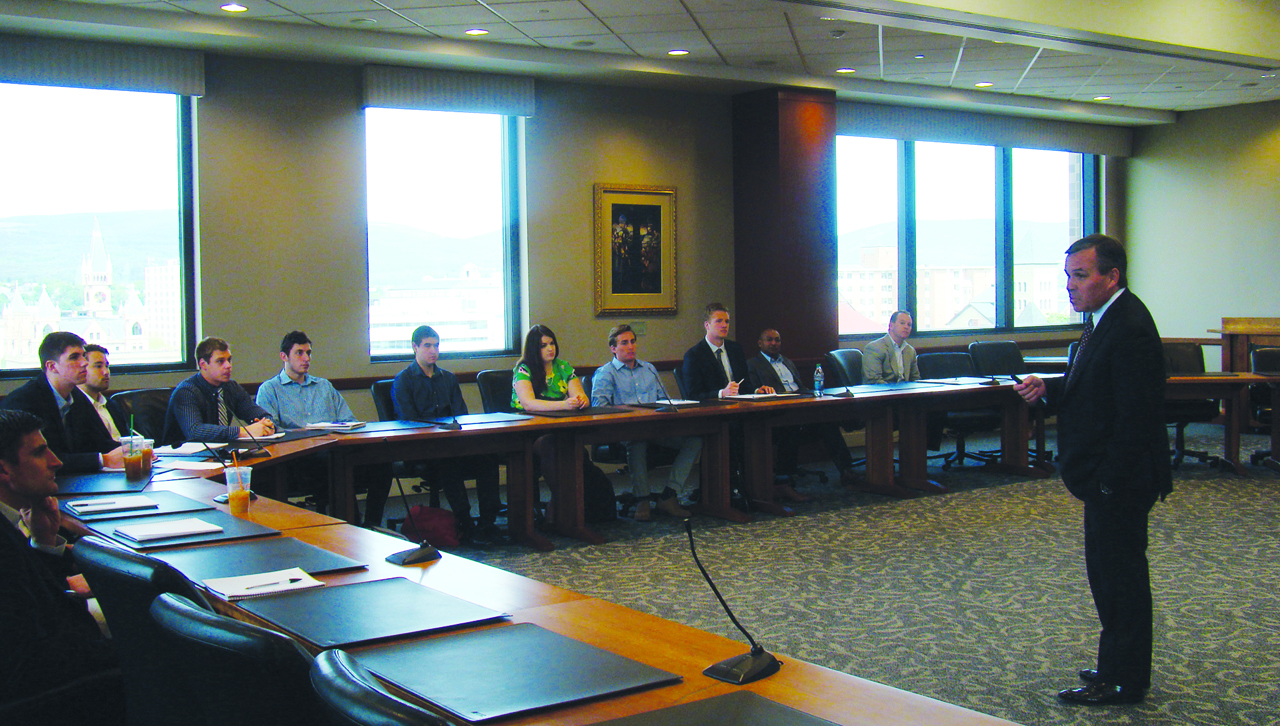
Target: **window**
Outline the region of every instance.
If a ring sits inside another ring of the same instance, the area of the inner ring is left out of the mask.
[[[185,364],[194,333],[194,287],[191,272],[192,248],[190,126],[191,98],[179,95],[0,83],[0,155],[5,170],[0,175],[0,245],[5,263],[0,272],[0,365],[5,375],[28,375],[38,367],[38,346],[46,333],[65,329],[110,349],[112,366],[136,370],[157,370]]]
[[[1067,152],[837,136],[837,208],[840,335],[845,336],[883,331],[894,308],[913,310],[917,331],[1006,330],[1078,324],[1067,300],[1062,273],[1063,252],[1071,242],[1095,231],[1098,156]],[[855,283],[853,273],[894,279],[898,284],[881,288],[897,295],[868,306],[866,283]]]
[[[445,353],[505,353],[515,350],[518,315],[518,192],[515,160],[519,119],[499,115],[377,108],[366,108],[370,346],[372,359],[399,359],[411,354],[410,336],[416,327],[427,323],[440,333]]]

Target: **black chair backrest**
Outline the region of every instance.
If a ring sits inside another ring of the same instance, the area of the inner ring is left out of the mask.
[[[382,688],[363,666],[341,649],[330,649],[315,657],[310,673],[311,684],[319,699],[322,722],[331,726],[448,726],[448,722],[426,710],[395,697]]]
[[[166,413],[173,388],[151,388],[119,392],[109,398],[122,412],[126,421],[132,420],[132,427],[141,435],[154,440],[159,445],[162,441]]]
[[[201,609],[188,599],[172,594],[162,594],[153,601],[149,611],[161,631],[163,641],[174,653],[181,665],[179,677],[185,685],[184,694],[189,701],[198,705],[208,726],[314,726],[319,714],[319,703],[310,684],[311,655],[296,642],[283,634]]]
[[[1254,372],[1275,375],[1280,374],[1280,347],[1261,347],[1254,349],[1251,353],[1251,367]]]
[[[672,370],[681,398],[686,400],[690,398],[687,391],[683,374],[683,367],[682,366],[677,366]]]
[[[860,349],[852,348],[841,348],[826,353],[823,361],[824,371],[826,375],[825,386],[831,388],[862,385],[863,380],[863,354]]]
[[[1022,354],[1016,342],[1012,341],[978,341],[969,343],[968,350],[973,362],[976,373],[980,376],[988,376],[1018,374],[1026,374],[1027,370]]]
[[[513,370],[484,370],[477,373],[477,384],[481,397],[483,407],[486,413],[507,413],[515,411],[511,405]]]
[[[592,394],[592,388],[594,375],[597,369],[591,369],[584,374],[579,376],[584,392],[590,402]]]
[[[1172,342],[1163,344],[1164,354],[1167,374],[1200,374],[1205,372],[1205,365],[1203,350],[1199,344],[1190,342]]]
[[[198,724],[199,720],[190,717],[190,706],[174,686],[177,663],[172,650],[164,646],[159,629],[149,612],[154,599],[164,593],[180,594],[210,611],[208,604],[193,584],[167,563],[111,544],[95,536],[82,538],[74,547],[74,557],[98,601],[117,648],[124,678],[129,722],[140,726],[169,723]]]
[[[967,352],[927,352],[918,354],[916,359],[922,379],[969,377],[975,376],[975,370],[972,358]]]
[[[374,382],[369,389],[380,421],[391,421],[396,419],[392,394],[393,379],[385,379]]]

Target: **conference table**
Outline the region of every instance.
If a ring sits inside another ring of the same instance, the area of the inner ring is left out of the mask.
[[[814,716],[850,726],[905,726],[929,722],[932,726],[998,726],[1011,722],[808,663],[777,652],[784,665],[779,673],[745,686],[733,686],[703,675],[706,666],[745,652],[746,644],[446,553],[434,562],[408,566],[389,565],[384,557],[407,547],[405,541],[261,496],[239,517],[281,530],[277,537],[288,537],[352,559],[365,567],[315,575],[329,587],[402,577],[420,585],[511,616],[507,620],[476,626],[461,633],[529,624],[681,677],[678,682],[486,721],[497,726],[573,726],[629,716],[745,690]],[[211,500],[223,487],[207,479],[193,477],[152,483],[148,489],[172,491],[227,512],[227,507]],[[210,600],[219,613],[267,627],[280,629],[232,601],[220,600],[211,591]],[[453,630],[438,634],[411,636],[348,649],[358,658],[363,650],[393,643],[450,637],[461,631]],[[387,682],[388,690],[431,709],[428,702]],[[324,647],[290,634],[314,655]],[[217,544],[154,549],[159,553],[198,547],[217,548]],[[73,519],[67,523],[82,532],[85,526]]]
[[[820,397],[787,395],[674,407],[619,407],[619,413],[552,416],[527,416],[465,423],[456,431],[428,423],[376,424],[347,433],[330,433],[266,445],[270,457],[247,460],[255,472],[255,490],[283,499],[287,491],[287,462],[323,451],[329,458],[332,513],[342,521],[355,521],[354,472],[360,465],[484,454],[498,457],[506,466],[509,529],[516,540],[538,550],[553,550],[554,544],[534,527],[534,512],[539,500],[533,443],[543,436],[553,436],[560,480],[552,483],[552,527],[560,534],[596,544],[606,539],[585,523],[582,461],[590,444],[681,435],[702,437],[701,494],[696,513],[741,522],[750,521],[751,515],[731,506],[730,441],[735,435],[743,438],[743,491],[755,511],[784,515],[794,512],[773,499],[773,437],[778,428],[817,423],[839,423],[857,420],[866,428],[866,481],[873,489],[895,485],[922,490],[938,489],[928,478],[928,422],[931,412],[991,408],[1001,411],[1001,456],[988,470],[1036,478],[1048,477],[1054,469],[1043,446],[1044,409],[1026,406],[1007,377],[953,379],[835,389]],[[1212,398],[1224,401],[1224,467],[1235,473],[1244,474],[1238,450],[1247,412],[1239,409],[1240,391],[1253,383],[1276,383],[1279,377],[1245,373],[1170,377],[1166,391],[1168,399]],[[1034,435],[1039,442],[1034,460],[1027,445]],[[1280,431],[1272,426],[1273,451]]]
[[[1172,400],[1199,399],[1215,399],[1221,402],[1223,413],[1224,439],[1224,456],[1219,465],[1235,474],[1247,475],[1240,459],[1240,436],[1248,427],[1250,416],[1247,391],[1250,386],[1257,384],[1280,385],[1280,376],[1240,372],[1222,372],[1191,376],[1174,376],[1167,379],[1166,398]],[[1280,455],[1280,430],[1273,419],[1270,432],[1271,444],[1271,455],[1262,462],[1269,468],[1280,471],[1280,463],[1276,457]]]

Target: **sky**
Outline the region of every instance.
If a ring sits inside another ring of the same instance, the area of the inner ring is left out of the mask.
[[[0,176],[0,218],[27,215],[50,215],[80,212],[107,212],[177,208],[177,101],[174,95],[0,84],[0,109],[27,108],[31,113],[0,113],[0,165],[6,170]],[[96,158],[101,162],[89,166],[87,160]]]

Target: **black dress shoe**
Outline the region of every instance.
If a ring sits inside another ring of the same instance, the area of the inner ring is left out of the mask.
[[[1079,678],[1086,683],[1094,683],[1099,681],[1099,676],[1096,669],[1083,669],[1079,671]]]
[[[1069,703],[1084,705],[1098,705],[1129,704],[1141,702],[1144,698],[1144,689],[1133,686],[1122,686],[1097,682],[1085,686],[1064,690],[1058,693],[1059,699]]]

